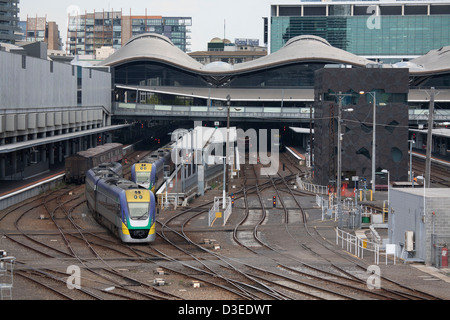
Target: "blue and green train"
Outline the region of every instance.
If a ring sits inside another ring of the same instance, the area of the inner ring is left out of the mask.
[[[125,243],[149,243],[155,241],[156,236],[155,223],[156,218],[155,215],[156,206],[154,193],[149,190],[140,188],[136,183],[124,179],[110,170],[105,169],[99,166],[88,171],[86,175],[85,186],[85,194],[88,206],[93,213],[95,219],[118,237]]]

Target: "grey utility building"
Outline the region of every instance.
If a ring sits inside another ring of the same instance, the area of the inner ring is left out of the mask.
[[[440,255],[443,247],[450,245],[450,193],[448,188],[392,188],[390,194],[392,212],[389,218],[389,242],[396,245],[396,251],[398,256],[406,260],[418,261],[438,266],[440,265]]]

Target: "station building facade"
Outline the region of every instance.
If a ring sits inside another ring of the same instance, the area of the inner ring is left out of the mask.
[[[111,73],[83,68],[79,66],[71,65],[4,51],[0,52],[0,180],[20,180],[32,177],[64,164],[64,157],[111,140],[112,132],[122,126],[111,126]]]
[[[366,68],[366,66],[376,66],[382,68],[407,68],[409,72],[409,81],[408,104],[416,122],[427,121],[424,113],[428,110],[429,97],[424,89],[428,89],[433,86],[441,89],[438,99],[441,109],[450,111],[450,47],[438,48],[410,61],[393,64],[380,64],[335,47],[326,40],[316,36],[299,36],[291,39],[279,50],[271,54],[252,61],[232,65],[224,62],[213,62],[205,65],[195,60],[178,48],[166,37],[156,34],[144,34],[133,37],[122,48],[97,66],[111,69],[114,91],[113,108],[128,108],[133,106],[125,104],[135,104],[149,108],[153,106],[166,106],[176,110],[180,107],[198,107],[207,112],[225,106],[227,96],[231,96],[231,106],[240,108],[242,113],[260,108],[273,108],[271,112],[281,112],[291,110],[307,114],[314,101],[314,72],[328,65],[339,65],[354,68]]]
[[[395,150],[387,149],[385,156],[396,161],[391,170],[397,180],[407,179],[406,170],[408,130],[399,129],[427,123],[428,115],[429,97],[426,91],[431,87],[440,88],[439,100],[440,112],[435,119],[441,121],[450,118],[450,47],[442,47],[409,61],[392,64],[381,64],[335,47],[322,37],[307,35],[291,38],[280,50],[256,60],[232,65],[224,62],[215,62],[203,65],[180,50],[166,37],[156,34],[143,34],[130,39],[122,48],[101,63],[97,67],[111,69],[113,88],[113,112],[115,116],[156,118],[167,117],[189,119],[227,119],[226,111],[229,97],[231,120],[235,124],[239,121],[245,125],[252,121],[278,122],[282,126],[309,126],[312,114],[314,123],[317,118],[314,108],[315,73],[329,66],[353,70],[357,82],[367,83],[374,69],[391,74],[401,73],[402,83],[401,98],[388,110],[379,110],[380,122],[387,126],[386,134],[391,134],[378,142],[390,141],[392,135],[404,139],[404,146],[396,146]],[[362,150],[359,156],[370,162],[371,147],[367,144],[354,151]],[[387,85],[395,85],[395,79],[391,78],[392,82],[364,90],[380,89],[389,92]],[[360,110],[371,108],[370,103],[366,102]],[[369,172],[361,172],[361,176],[370,176]],[[396,118],[390,119],[389,113],[395,114]],[[369,132],[371,127],[368,123],[365,129]],[[345,87],[351,84],[341,84]]]

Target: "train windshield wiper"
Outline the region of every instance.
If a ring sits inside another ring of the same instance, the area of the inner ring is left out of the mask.
[[[144,213],[143,215],[135,217],[132,217],[133,220],[143,220],[147,219],[148,215],[148,213]]]

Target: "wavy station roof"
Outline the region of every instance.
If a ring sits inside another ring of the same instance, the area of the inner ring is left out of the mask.
[[[446,73],[450,72],[450,46],[446,46],[439,49],[430,51],[426,54],[422,56],[416,58],[408,62],[403,62],[395,64],[394,63],[394,67],[405,67],[410,69],[410,73],[414,75],[427,75],[432,73],[437,74],[442,73]]]
[[[140,60],[149,60],[161,62],[200,74],[208,74],[212,75],[223,74],[234,74],[254,71],[267,68],[300,62],[322,62],[329,63],[348,64],[362,67],[373,62],[340,49],[333,47],[325,40],[316,36],[300,36],[293,38],[287,42],[283,48],[272,54],[255,60],[233,65],[223,62],[215,62],[205,65],[201,64],[174,45],[167,37],[157,34],[144,34],[136,36],[131,39],[119,50],[107,59],[98,65],[101,66],[115,66],[124,64],[128,62]]]
[[[271,54],[258,59],[233,65],[223,62],[214,62],[204,65],[192,58],[173,44],[167,37],[158,34],[148,33],[133,37],[119,50],[102,62],[98,66],[119,66],[130,62],[141,61],[153,61],[165,64],[215,80],[214,82],[220,85],[233,76],[302,62],[306,63],[311,62],[329,64],[342,64],[363,67],[375,63],[372,61],[332,46],[324,39],[317,36],[307,35],[292,38],[279,50]],[[410,75],[419,77],[450,72],[450,45],[430,52],[409,62],[403,62],[391,65],[384,65],[384,67],[403,68],[409,68]]]

